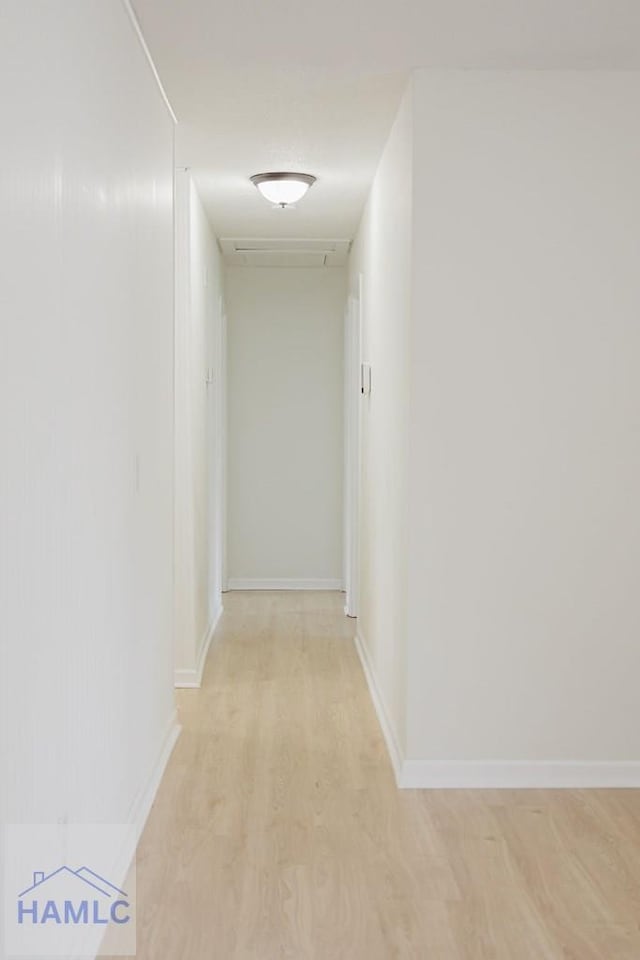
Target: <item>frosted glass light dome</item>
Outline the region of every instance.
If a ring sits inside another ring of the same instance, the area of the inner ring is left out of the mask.
[[[316,180],[314,176],[307,174],[284,172],[274,172],[254,175],[251,180],[262,195],[270,202],[283,208],[300,200]]]

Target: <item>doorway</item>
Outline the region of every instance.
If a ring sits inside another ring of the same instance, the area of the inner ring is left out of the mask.
[[[344,400],[344,307],[347,289],[347,274],[345,266],[233,266],[225,270],[225,298],[228,314],[228,587],[232,590],[342,590],[344,586],[343,554]]]

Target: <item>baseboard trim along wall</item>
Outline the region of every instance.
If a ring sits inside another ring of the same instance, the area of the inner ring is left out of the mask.
[[[359,629],[355,635],[354,641],[367,683],[373,704],[383,735],[394,772],[397,783],[400,787],[400,780],[403,763],[403,753],[400,747],[397,735],[388,715],[368,652],[367,647]]]
[[[174,678],[174,687],[181,688],[195,689],[200,688],[206,660],[211,645],[218,625],[223,612],[223,606],[220,604],[200,646],[200,653],[196,668],[191,669],[187,668],[176,668]]]
[[[128,820],[134,829],[136,846],[141,836],[161,781],[175,745],[181,732],[181,727],[178,722],[177,713],[174,711],[171,717],[160,747],[158,755],[132,806]]]
[[[640,788],[640,761],[604,762],[551,761],[547,762],[503,761],[433,763],[406,759],[388,715],[364,640],[359,630],[355,637],[355,643],[392,765],[398,787],[404,789],[553,789]]]
[[[128,829],[121,845],[113,850],[113,861],[109,875],[117,880],[118,885],[124,890],[130,868],[135,859],[137,848],[170,757],[181,732],[181,727],[178,722],[177,713],[173,710],[161,742],[159,750],[155,760],[142,783],[139,791],[130,808],[126,822]],[[99,951],[100,939],[96,940],[97,930],[93,927],[82,930],[78,939],[77,950],[73,952],[73,956],[96,957]]]
[[[341,591],[343,587],[342,579],[255,579],[233,578],[228,580],[227,587],[229,591],[276,590],[304,590],[327,591]]]
[[[126,823],[127,828],[112,850],[113,859],[108,874],[121,890],[128,889],[128,879],[131,866],[135,861],[137,848],[168,762],[181,731],[176,712],[173,711],[161,743],[157,757],[142,784],[138,794],[130,808]],[[78,935],[76,942],[71,945],[71,952],[65,955],[76,957],[96,958],[102,954],[101,943],[104,931],[94,924],[80,925],[75,931]]]
[[[480,762],[434,763],[407,760],[403,763],[398,783],[398,787],[420,789],[555,789],[640,788],[640,762],[587,762],[561,761],[539,762]]]

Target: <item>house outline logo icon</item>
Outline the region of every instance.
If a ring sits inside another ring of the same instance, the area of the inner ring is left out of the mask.
[[[123,925],[131,921],[129,900],[126,892],[86,866],[74,870],[64,865],[48,874],[41,871],[33,872],[33,883],[19,894],[17,900],[17,921],[19,925],[41,926],[46,925],[92,925],[103,926],[110,923]]]

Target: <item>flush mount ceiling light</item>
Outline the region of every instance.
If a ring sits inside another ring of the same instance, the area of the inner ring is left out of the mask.
[[[271,172],[254,175],[250,179],[260,193],[270,202],[283,208],[295,203],[301,199],[316,180],[314,176],[307,174],[287,172]]]

